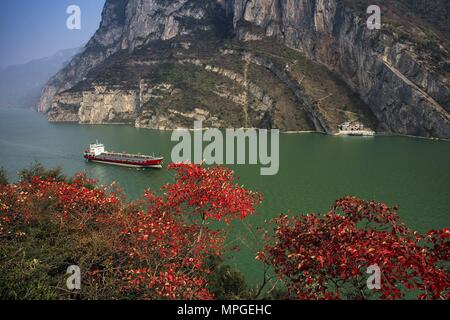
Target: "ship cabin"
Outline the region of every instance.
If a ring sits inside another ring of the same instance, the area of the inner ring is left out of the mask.
[[[98,156],[104,153],[105,153],[105,146],[102,144],[97,143],[95,144],[91,144],[88,151],[87,149],[85,153],[88,155],[94,156]]]

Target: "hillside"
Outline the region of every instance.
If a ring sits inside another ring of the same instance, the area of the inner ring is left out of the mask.
[[[60,70],[69,62],[79,49],[67,49],[59,52],[49,57],[31,61],[25,64],[10,66],[0,71],[0,107],[35,108],[38,104],[42,89],[50,78]]]
[[[209,127],[244,127],[277,128],[284,130],[314,130],[333,134],[341,122],[358,119],[374,129],[395,133],[429,137],[450,138],[450,114],[449,55],[446,39],[448,7],[445,1],[437,1],[423,9],[424,1],[403,0],[382,2],[383,26],[381,30],[369,30],[365,24],[365,11],[368,1],[304,0],[282,2],[273,0],[246,1],[240,0],[203,1],[185,0],[108,0],[103,11],[100,28],[80,54],[48,83],[41,98],[39,110],[48,113],[49,121],[72,121],[91,124],[110,123],[132,123],[141,128],[166,129],[192,127],[194,119],[201,120]]]

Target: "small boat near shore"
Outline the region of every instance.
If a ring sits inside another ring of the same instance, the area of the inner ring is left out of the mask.
[[[146,155],[135,154],[119,153],[109,152],[105,150],[105,145],[98,143],[94,144],[91,144],[88,150],[85,150],[84,157],[87,161],[112,165],[133,168],[148,168],[161,169],[162,167],[164,158]]]

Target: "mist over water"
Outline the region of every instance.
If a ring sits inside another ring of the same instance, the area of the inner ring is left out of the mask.
[[[255,253],[260,247],[262,234],[258,228],[266,226],[264,222],[284,213],[326,212],[336,199],[349,195],[400,205],[400,213],[404,221],[411,227],[423,232],[433,228],[450,227],[450,142],[396,137],[335,137],[316,134],[280,134],[280,172],[274,176],[260,176],[260,166],[231,166],[240,178],[239,183],[251,189],[260,191],[264,196],[263,204],[259,206],[255,215],[244,222],[235,223],[228,227],[230,232],[230,245],[239,245],[240,251],[232,253],[232,260],[252,283],[261,279],[261,265],[253,259]],[[159,189],[163,184],[171,181],[172,174],[166,170],[138,170],[84,162],[83,152],[89,144],[97,140],[105,144],[108,150],[160,155],[164,156],[167,164],[170,159],[171,152],[176,143],[171,141],[171,133],[134,128],[126,125],[82,126],[75,124],[49,124],[43,116],[28,110],[0,109],[0,165],[6,169],[11,180],[16,179],[16,172],[36,160],[47,166],[62,166],[66,174],[71,175],[77,172],[84,172],[104,184],[116,181],[123,187],[128,197],[132,199],[139,197],[146,188]]]

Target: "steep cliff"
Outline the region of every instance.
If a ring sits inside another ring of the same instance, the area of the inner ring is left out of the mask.
[[[62,91],[70,89],[85,78],[88,72],[94,67],[102,63],[107,58],[121,49],[122,32],[125,26],[125,12],[126,2],[122,0],[107,0],[102,13],[102,20],[98,30],[85,47],[83,51],[74,57],[68,65],[53,77],[52,77],[43,90],[38,107],[39,112],[48,112],[54,102],[54,96]]]
[[[316,0],[318,1],[300,0],[277,1],[273,0],[236,1],[234,21],[238,34],[243,38],[257,25],[263,35],[278,38],[290,47],[298,49],[311,59],[321,63],[337,73],[369,106],[384,129],[397,133],[424,136],[450,137],[450,90],[448,72],[436,68],[440,62],[448,69],[448,49],[441,45],[437,56],[438,62],[432,60],[432,52],[419,52],[418,47],[419,43],[399,37],[399,33],[388,24],[380,30],[369,30],[361,13],[352,1]],[[395,22],[404,23],[394,11],[384,18],[399,18]],[[410,33],[422,33],[426,36],[425,31],[409,29]],[[396,7],[384,7],[382,11],[387,13]],[[367,8],[369,0],[361,7]],[[417,18],[416,23],[422,22]]]
[[[430,137],[450,137],[450,114],[449,54],[443,24],[429,22],[433,17],[418,15],[408,0],[390,1],[382,5],[383,25],[382,30],[369,30],[366,25],[368,1],[306,0],[210,0],[206,1],[184,0],[106,0],[102,24],[83,52],[49,82],[42,95],[39,110],[48,112],[50,121],[78,121],[82,123],[102,123],[133,122],[139,127],[166,129],[192,126],[193,119],[202,119],[210,127],[275,127],[285,130],[315,130],[332,134],[343,121],[359,119],[372,128],[397,133]]]

